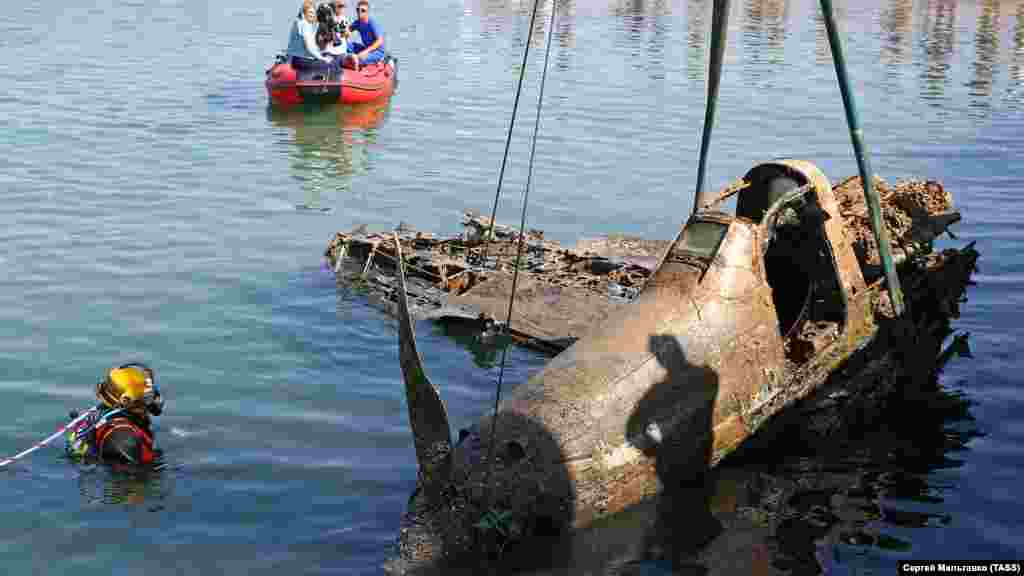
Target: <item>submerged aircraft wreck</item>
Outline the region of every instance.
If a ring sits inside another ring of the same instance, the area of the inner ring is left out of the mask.
[[[804,422],[825,434],[848,418],[862,418],[890,393],[909,393],[916,373],[929,374],[978,258],[973,246],[934,252],[932,242],[959,218],[942,186],[934,182],[894,188],[884,200],[886,222],[902,246],[894,252],[909,311],[897,319],[885,288],[877,251],[861,226],[849,227],[864,215],[863,202],[849,204],[861,187],[856,177],[833,188],[818,169],[806,161],[780,161],[759,165],[713,203],[693,214],[632,303],[615,308],[531,379],[512,390],[496,412],[460,432],[454,442],[440,393],[430,382],[417,354],[402,268],[396,268],[402,368],[420,473],[419,487],[401,524],[400,557],[391,568],[399,573],[444,562],[480,562],[482,517],[497,510],[513,529],[499,540],[520,540],[588,527],[718,463],[747,439],[791,410],[812,416]],[[720,211],[720,204],[735,193],[735,214]],[[393,245],[401,262],[403,243],[396,234]],[[488,459],[493,426],[494,456]]]
[[[476,566],[513,546],[533,556],[546,555],[528,543],[580,530],[698,478],[749,439],[796,420],[825,434],[848,419],[870,419],[874,408],[890,394],[910,395],[932,372],[979,255],[972,246],[934,252],[933,241],[961,217],[938,182],[910,182],[887,188],[875,179],[863,141],[830,0],[820,0],[860,175],[833,187],[820,169],[803,160],[778,160],[755,166],[738,182],[713,195],[703,187],[725,44],[729,0],[714,0],[707,105],[693,212],[649,268],[634,262],[615,268],[614,284],[639,288],[617,303],[604,294],[602,312],[583,319],[558,312],[587,306],[560,307],[562,300],[587,297],[589,288],[611,286],[607,278],[566,287],[555,281],[525,291],[545,323],[508,321],[507,332],[527,344],[552,343],[561,351],[540,372],[496,402],[494,411],[453,436],[439,390],[429,381],[416,348],[406,280],[407,269],[441,278],[432,288],[457,298],[474,296],[481,322],[501,315],[485,308],[498,294],[519,301],[515,283],[527,237],[521,224],[512,289],[503,289],[501,274],[465,283],[477,262],[445,263],[423,272],[421,259],[407,259],[403,253],[421,250],[423,238],[374,239],[363,272],[369,272],[375,254],[385,254],[395,267],[394,282],[381,284],[395,304],[407,404],[419,470],[418,485],[401,522],[398,554],[387,570],[402,574]],[[360,240],[342,234],[329,247],[336,265]],[[556,278],[543,262],[523,276],[539,283]],[[560,322],[574,326],[546,334],[542,330]],[[671,505],[669,513],[687,515],[687,508]],[[416,295],[420,302],[435,298],[427,291]]]

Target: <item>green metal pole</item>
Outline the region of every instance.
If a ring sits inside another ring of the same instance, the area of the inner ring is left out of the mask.
[[[844,105],[846,116],[866,200],[872,227],[878,247],[894,311],[897,317],[902,316],[904,308],[903,295],[895,268],[888,236],[882,220],[880,199],[874,188],[869,154],[864,145],[863,133],[850,84],[841,40],[835,22],[832,0],[820,0],[836,72]]]
[[[705,117],[702,136],[698,172],[698,180],[695,194],[693,212],[708,202],[704,188],[707,158],[717,105],[719,87],[726,43],[730,0],[715,0],[713,10],[708,85],[708,92]]]

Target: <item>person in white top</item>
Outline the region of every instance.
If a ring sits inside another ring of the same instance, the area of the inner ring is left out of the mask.
[[[295,68],[310,68],[336,66],[340,65],[340,58],[335,58],[321,50],[316,41],[317,23],[314,0],[304,0],[302,11],[296,18],[290,31],[288,46],[286,53]]]

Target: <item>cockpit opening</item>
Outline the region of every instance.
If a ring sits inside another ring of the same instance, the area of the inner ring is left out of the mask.
[[[737,200],[736,215],[762,225],[767,235],[762,247],[766,280],[771,288],[778,319],[779,330],[785,341],[788,355],[793,362],[809,358],[808,341],[812,348],[822,339],[819,333],[839,334],[845,315],[845,307],[831,251],[824,229],[825,213],[820,209],[814,189],[802,174],[781,165],[765,164],[754,169],[746,176],[750,186],[741,191]]]

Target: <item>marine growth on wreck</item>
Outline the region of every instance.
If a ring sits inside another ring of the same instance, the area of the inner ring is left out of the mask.
[[[477,531],[481,525],[506,527],[498,541],[527,541],[532,537],[586,528],[599,519],[625,511],[705,472],[757,434],[782,424],[795,412],[812,415],[810,422],[824,433],[852,414],[863,415],[917,369],[935,360],[938,346],[975,264],[973,248],[932,252],[932,242],[960,217],[938,182],[878,183],[906,298],[907,314],[894,319],[868,234],[858,180],[850,179],[835,187],[808,161],[785,160],[759,165],[696,212],[660,254],[564,249],[534,231],[525,239],[531,259],[520,271],[526,282],[514,295],[517,309],[508,331],[521,342],[559,353],[542,372],[514,389],[495,413],[461,430],[453,445],[440,391],[429,381],[415,348],[407,294],[412,296],[423,318],[469,320],[486,329],[501,320],[510,295],[508,269],[516,235],[499,233],[485,243],[490,222],[467,218],[468,234],[442,239],[404,229],[393,235],[338,234],[327,253],[340,274],[351,255],[354,270],[386,307],[396,301],[409,410],[422,479],[401,526],[401,559],[411,566],[445,562],[494,546]],[[624,297],[612,287],[626,283],[638,291]],[[407,287],[397,261],[419,285]],[[734,215],[724,209],[730,197],[737,196]],[[633,246],[659,246],[629,238]],[[605,250],[617,242],[605,238],[600,245]],[[499,448],[489,462],[489,443]],[[591,310],[582,321],[575,311]]]

